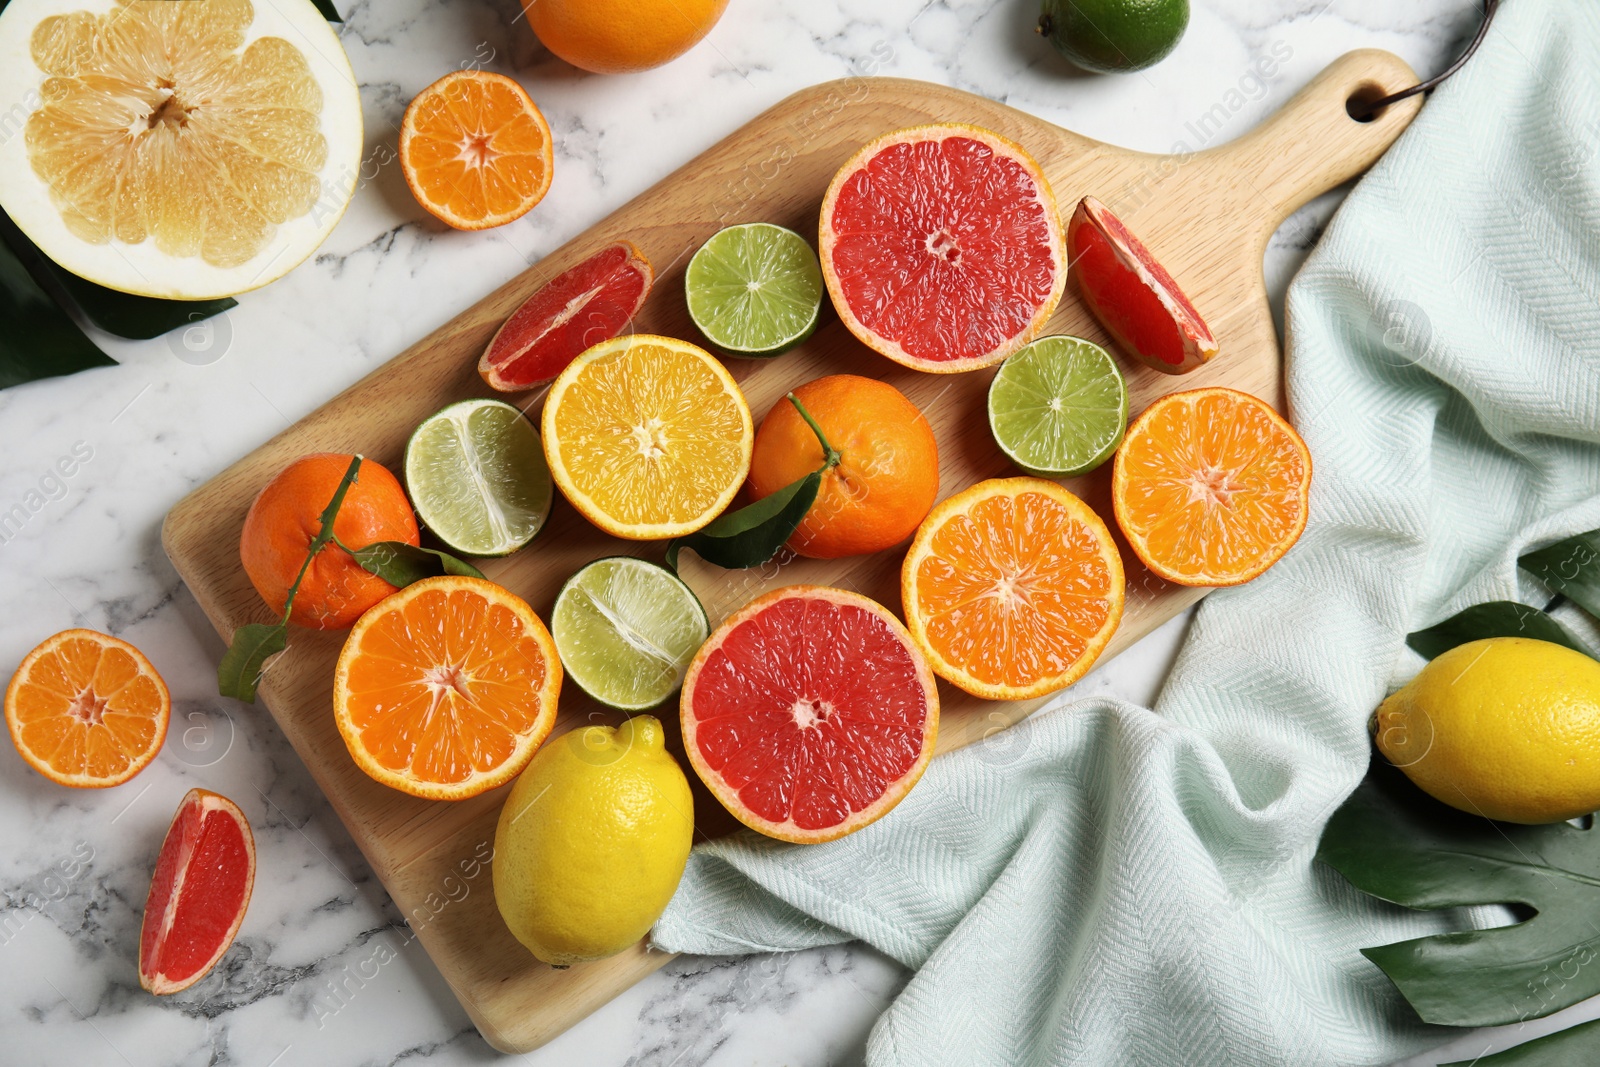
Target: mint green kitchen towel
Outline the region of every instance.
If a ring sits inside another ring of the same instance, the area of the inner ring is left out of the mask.
[[[1516,569],[1519,551],[1600,525],[1600,5],[1591,0],[1508,0],[1475,60],[1436,93],[1407,133],[1350,195],[1288,293],[1290,406],[1315,460],[1310,523],[1300,543],[1264,578],[1206,600],[1154,710],[1102,698],[1067,702],[987,741],[937,759],[904,803],[878,823],[829,845],[787,846],[748,834],[700,845],[653,939],[663,949],[714,954],[784,951],[860,938],[917,972],[870,1034],[871,1065],[1100,1065],[1165,1067],[1383,1064],[1443,1040],[1449,1032],[1423,1026],[1359,948],[1496,919],[1492,912],[1421,915],[1364,897],[1312,858],[1325,821],[1362,778],[1370,757],[1367,719],[1383,696],[1421,666],[1403,636],[1480,600],[1510,598],[1541,605],[1549,594]]]

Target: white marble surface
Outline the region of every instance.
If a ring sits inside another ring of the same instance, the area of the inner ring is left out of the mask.
[[[0,745],[0,1062],[11,1064],[250,1065],[480,1064],[499,1059],[479,1038],[265,711],[215,697],[214,666],[223,648],[162,553],[157,535],[164,512],[187,492],[792,90],[846,74],[890,74],[946,83],[996,98],[1099,139],[1157,152],[1195,143],[1187,125],[1221,101],[1242,101],[1215,141],[1245,132],[1341,52],[1364,45],[1392,49],[1425,74],[1439,70],[1475,23],[1472,0],[1197,0],[1189,32],[1176,52],[1156,69],[1122,77],[1076,76],[1031,31],[1035,0],[736,0],[708,39],[679,61],[645,75],[605,78],[578,73],[540,49],[509,0],[337,0],[367,116],[369,163],[354,205],[319,256],[207,327],[142,344],[108,341],[121,366],[0,392],[0,513],[37,491],[44,501],[18,532],[0,535],[0,668],[6,673],[44,635],[86,624],[134,640],[160,668],[175,694],[174,726],[159,761],[131,783],[109,791],[69,791],[46,782]],[[812,1064],[857,1062],[874,1018],[907,978],[897,966],[867,949],[840,949],[739,960],[681,958],[524,1061],[534,1065]],[[549,198],[520,222],[481,235],[447,231],[417,209],[392,161],[398,120],[409,97],[447,70],[470,63],[518,76],[546,112],[557,137],[557,173]],[[135,962],[139,915],[155,852],[178,798],[196,784],[234,796],[255,826],[261,869],[238,943],[213,975],[186,993],[158,1001],[138,989]],[[1183,632],[1181,617],[1081,683],[1077,690],[1151,700]],[[1295,215],[1273,240],[1265,266],[1274,303],[1339,199],[1334,193]],[[1252,59],[1265,53],[1283,61],[1264,85],[1248,80]],[[88,453],[69,479],[49,480],[57,458]],[[1474,1035],[1453,1048],[1468,1059],[1485,1045]]]

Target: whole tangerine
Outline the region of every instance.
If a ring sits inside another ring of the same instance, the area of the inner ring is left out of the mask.
[[[259,594],[274,612],[281,613],[313,539],[320,532],[320,518],[354,457],[348,454],[321,453],[305,456],[286,467],[261,490],[247,513],[240,539],[240,556],[246,573]],[[395,586],[362,568],[342,547],[330,541],[312,560],[295,598],[290,622],[304,627],[327,630],[348,628],[369,608],[397,590]],[[364,459],[334,521],[336,539],[354,550],[382,540],[420,544],[419,527],[400,483],[383,465]]]
[[[817,498],[787,544],[795,553],[814,558],[833,558],[881,551],[908,539],[932,508],[938,493],[938,449],[934,434],[924,414],[896,388],[876,379],[846,374],[818,378],[794,390],[793,394],[815,420],[841,461],[824,473]],[[755,499],[765,497],[818,469],[825,460],[817,435],[787,397],[773,407],[757,431],[748,483]]]
[[[551,52],[574,66],[599,74],[631,73],[659,66],[686,52],[709,32],[726,9],[727,0],[523,0],[523,7],[532,30]]]

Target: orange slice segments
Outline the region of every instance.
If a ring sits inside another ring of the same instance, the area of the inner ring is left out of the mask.
[[[1156,575],[1175,584],[1195,586],[1236,585],[1259,576],[1286,553],[1306,527],[1312,456],[1295,430],[1266,403],[1238,390],[1214,387],[1169,394],[1155,401],[1131,424],[1113,465],[1113,502],[1116,519],[1135,554]]]
[[[1123,563],[1104,522],[1082,501],[1053,481],[1020,477],[982,481],[938,504],[919,529],[902,567],[902,600],[909,631],[937,674],[973,695],[989,699],[1019,700],[1041,696],[1066,687],[1086,673],[1107,645],[1121,618],[1125,596]]]
[[[485,579],[447,576],[416,582],[371,608],[352,629],[337,664],[333,685],[336,724],[356,764],[374,780],[420,798],[455,800],[470,798],[509,781],[525,767],[554,724],[563,674],[548,630],[524,601]]]
[[[4,706],[10,736],[20,755],[35,770],[61,785],[88,788],[110,787],[131,779],[153,760],[164,742],[170,717],[170,697],[167,687],[147,658],[129,642],[87,629],[72,629],[53,635],[26,656],[7,687]]]
[[[515,79],[477,69],[453,72],[429,86],[411,102],[404,116],[399,141],[399,159],[409,187],[422,206],[450,226],[465,230],[485,229],[514,221],[532,209],[548,192],[553,166],[553,136],[541,111]]]

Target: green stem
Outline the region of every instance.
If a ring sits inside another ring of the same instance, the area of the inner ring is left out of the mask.
[[[313,559],[334,537],[334,523],[347,493],[356,480],[363,455],[355,454],[330,501],[319,517],[319,531],[309,544],[306,557],[288,593],[281,625],[288,626],[294,600]]]
[[[842,459],[841,453],[832,447],[825,436],[820,426],[794,393],[790,392],[787,397],[814,433],[824,453],[824,463],[821,470],[825,471],[838,465]]]

